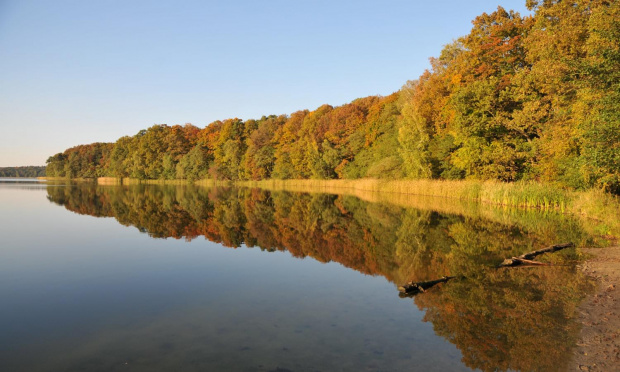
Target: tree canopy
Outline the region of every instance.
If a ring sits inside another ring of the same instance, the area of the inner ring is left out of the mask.
[[[191,125],[155,125],[130,137],[123,137],[112,144],[98,143],[74,147],[47,159],[47,175],[53,177],[88,177],[111,176],[144,179],[196,179],[255,180],[271,178],[419,178],[496,180],[505,181],[534,180],[576,189],[597,188],[620,194],[620,24],[620,2],[606,0],[540,1],[527,0],[527,6],[533,13],[527,16],[499,7],[493,13],[476,16],[470,33],[445,46],[439,56],[431,59],[431,68],[390,96],[369,96],[335,108],[326,104],[312,111],[304,110],[288,115],[272,115],[245,121],[236,118],[214,122],[201,129]]]

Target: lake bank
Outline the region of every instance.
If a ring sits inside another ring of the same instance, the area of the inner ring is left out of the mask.
[[[379,179],[331,180],[297,179],[280,180],[274,179],[255,181],[197,180],[193,182],[181,179],[165,180],[143,180],[128,178],[100,177],[96,179],[77,179],[76,181],[96,182],[101,185],[127,185],[142,184],[165,185],[185,185],[191,183],[202,186],[229,186],[254,187],[274,191],[319,192],[354,195],[366,200],[391,199],[403,199],[402,195],[414,195],[422,197],[442,198],[446,201],[440,204],[452,207],[454,200],[469,203],[486,204],[509,208],[536,209],[571,214],[592,222],[592,233],[606,239],[620,238],[620,221],[614,217],[620,215],[620,203],[618,197],[598,190],[576,191],[566,190],[552,185],[530,182],[505,183],[492,181],[452,180],[385,180]],[[47,177],[47,180],[58,180],[63,181],[67,179]]]
[[[620,364],[620,293],[617,288],[620,281],[620,246],[603,248],[582,248],[583,252],[592,256],[579,266],[582,271],[597,282],[597,290],[586,299],[580,306],[578,310],[578,318],[582,326],[580,337],[574,356],[575,369],[583,371],[609,371]]]
[[[412,195],[446,199],[446,205],[453,205],[455,200],[513,208],[534,209],[572,214],[596,223],[593,233],[603,237],[611,238],[620,236],[620,221],[614,217],[620,215],[620,202],[617,197],[596,190],[582,191],[571,191],[536,183],[509,183],[473,181],[413,180],[396,180],[360,179],[358,180],[282,180],[238,181],[235,185],[266,189],[305,192],[320,192],[352,194],[365,199],[374,194],[373,199],[381,198],[381,194],[390,194],[389,199],[402,199],[401,195]],[[205,184],[209,185],[211,181],[207,180]]]

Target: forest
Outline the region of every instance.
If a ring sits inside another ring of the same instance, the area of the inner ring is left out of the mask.
[[[0,167],[0,177],[15,177],[19,178],[24,177],[42,177],[46,176],[46,166],[23,166],[21,167]]]
[[[596,188],[620,195],[620,21],[620,2],[604,0],[526,0],[530,14],[524,15],[499,7],[491,14],[484,13],[473,20],[470,33],[445,46],[439,56],[430,59],[431,68],[391,95],[360,98],[338,107],[323,105],[312,111],[303,110],[287,115],[268,115],[256,120],[227,119],[199,128],[193,125],[155,125],[134,135],[120,138],[114,143],[96,143],[72,147],[47,159],[47,176],[72,178],[115,177],[143,179],[215,179],[219,180],[388,178],[393,179],[463,179],[512,181],[535,181],[578,190]]]

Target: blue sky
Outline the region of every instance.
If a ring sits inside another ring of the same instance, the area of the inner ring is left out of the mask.
[[[236,117],[247,119],[272,114],[288,114],[301,109],[314,109],[324,103],[340,105],[362,96],[391,94],[408,80],[415,79],[429,66],[428,58],[438,55],[444,45],[469,32],[472,19],[483,12],[493,12],[498,5],[526,14],[525,0],[468,1],[418,1],[414,0],[354,1],[246,1],[236,0],[218,1],[58,0],[52,1],[0,0],[0,166],[44,165],[47,157],[76,145],[95,142],[112,142],[124,135],[131,135],[154,124],[193,124],[201,128],[214,120]]]

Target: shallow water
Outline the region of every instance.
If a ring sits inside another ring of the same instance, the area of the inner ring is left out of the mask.
[[[229,188],[212,189],[188,186],[110,186],[15,183],[0,183],[0,299],[0,370],[5,371],[328,371],[565,370],[578,331],[573,312],[591,285],[574,267],[575,249],[550,256],[557,266],[540,268],[492,269],[504,258],[567,240],[583,245],[593,242],[578,222],[565,216],[517,211],[463,209],[460,213],[447,213],[444,207],[396,202],[371,203],[352,196],[291,193]],[[397,287],[406,282],[436,279],[448,274],[458,277],[411,298],[399,298]]]

